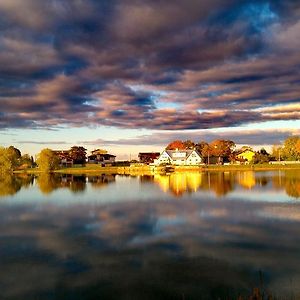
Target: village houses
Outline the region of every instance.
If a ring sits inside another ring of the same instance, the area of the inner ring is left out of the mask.
[[[195,150],[177,150],[179,149],[173,150],[169,150],[165,149],[155,161],[154,159],[154,165],[158,166],[159,165],[164,164],[168,164],[181,166],[186,165],[192,166],[193,165],[199,165],[203,163],[200,154]]]

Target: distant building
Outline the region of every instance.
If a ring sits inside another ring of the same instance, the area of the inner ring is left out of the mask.
[[[93,154],[89,156],[88,157],[88,163],[95,164],[110,165],[114,163],[116,157],[117,156],[106,153],[107,154]]]
[[[160,155],[160,153],[158,152],[140,152],[138,156],[139,158],[140,163],[148,164],[153,163],[155,159],[157,159]]]
[[[241,150],[237,152],[236,156],[237,160],[249,162],[252,161],[254,156],[255,156],[256,152],[254,151],[250,148],[244,148],[244,149],[242,148]]]
[[[154,162],[155,165],[165,164],[178,165],[183,165],[181,166],[188,165],[198,165],[202,163],[202,159],[199,153],[195,150],[164,150],[160,155]]]
[[[106,150],[102,149],[96,149],[92,151],[91,152],[92,155],[96,155],[101,154],[99,155],[103,154],[107,154],[108,152]]]
[[[68,150],[54,150],[55,155],[60,159],[60,166],[66,167],[70,167],[73,166],[74,162],[70,155],[70,151]]]

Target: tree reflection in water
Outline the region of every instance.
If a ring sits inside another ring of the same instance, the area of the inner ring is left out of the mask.
[[[137,176],[142,183],[158,185],[162,191],[180,197],[186,194],[190,194],[201,191],[207,191],[212,192],[218,197],[222,197],[239,188],[247,190],[260,188],[278,190],[284,190],[289,197],[300,198],[300,173],[296,170],[284,170],[270,173],[249,171],[223,172],[192,172],[172,173],[169,175],[158,174]],[[116,174],[86,175],[56,174],[42,173],[36,177],[37,185],[42,193],[46,195],[50,194],[57,189],[68,189],[73,193],[80,193],[85,192],[88,183],[94,189],[103,188],[116,181]],[[0,197],[13,195],[23,188],[33,185],[35,176],[27,174],[22,174],[14,175],[8,174],[4,176],[0,176]]]
[[[218,197],[224,196],[233,191],[239,187],[243,189],[250,190],[254,188],[258,188],[267,187],[269,183],[272,183],[272,188],[283,190],[290,196],[296,198],[300,197],[300,173],[296,170],[287,170],[285,171],[278,171],[278,174],[259,173],[252,171],[220,172],[211,172],[195,173],[191,172],[187,173],[173,173],[169,175],[157,174],[147,177],[147,181],[153,180],[154,183],[160,186],[161,190],[166,193],[169,192],[176,196],[180,197],[185,193],[191,193],[199,191],[212,191]],[[140,179],[143,183],[146,179],[146,176],[141,176]]]
[[[88,182],[90,183],[92,187],[97,189],[100,188],[104,187],[111,183],[115,182],[116,178],[115,180],[116,175],[112,174],[103,174],[99,176],[88,176]]]
[[[272,176],[272,181],[273,187],[279,190],[283,189],[284,188],[287,194],[292,197],[296,198],[300,198],[300,173],[298,170],[294,170],[282,171],[279,170],[276,175]]]
[[[43,194],[48,194],[52,192],[57,189],[63,188],[67,188],[74,193],[80,193],[85,191],[87,186],[87,182],[91,184],[92,187],[97,188],[102,187],[110,183],[115,181],[115,175],[106,175],[104,174],[96,176],[79,175],[63,174],[58,174],[42,173],[37,177],[37,181],[39,188]]]
[[[4,175],[0,175],[0,197],[9,196],[11,196],[17,193],[21,188],[21,187],[25,187],[25,188],[33,184],[34,180],[34,176],[25,174],[19,175],[6,174]]]

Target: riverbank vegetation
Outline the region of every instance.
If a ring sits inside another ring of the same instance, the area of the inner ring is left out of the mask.
[[[264,148],[258,151],[254,151],[251,147],[245,146],[237,150],[234,142],[229,140],[216,140],[210,143],[203,141],[196,143],[190,140],[184,141],[173,141],[165,148],[171,150],[177,149],[180,150],[194,149],[198,151],[203,160],[203,164],[198,166],[186,167],[175,167],[176,171],[192,169],[201,171],[212,170],[267,170],[299,168],[300,160],[300,136],[291,136],[285,140],[281,146],[273,146],[272,153],[268,153]],[[26,172],[30,173],[47,172],[75,173],[102,172],[134,172],[153,170],[152,166],[140,164],[135,161],[120,162],[116,161],[109,165],[87,164],[86,155],[86,149],[81,146],[74,146],[68,151],[68,157],[61,157],[63,151],[54,151],[48,148],[42,150],[37,156],[36,162],[33,157],[26,154],[22,155],[19,149],[12,146],[6,148],[0,146],[0,174],[5,174],[15,172]],[[241,155],[243,152],[253,153],[251,158]],[[284,162],[294,161],[296,165],[290,165]],[[273,161],[277,161],[277,165],[269,165]],[[73,161],[69,165],[68,161]]]
[[[26,154],[22,155],[19,149],[16,148],[12,146],[8,147],[9,148],[0,147],[0,175],[11,173],[15,170],[20,169],[27,169],[34,166],[35,164],[32,156],[29,156],[29,154]]]

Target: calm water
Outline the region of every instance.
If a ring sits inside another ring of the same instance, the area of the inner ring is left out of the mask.
[[[265,294],[269,292],[284,299],[300,299],[300,171],[277,171],[273,172],[230,172],[135,176],[108,175],[90,176],[21,176],[0,178],[0,299],[182,299],[236,299],[240,294],[249,296],[254,287],[259,287]]]

